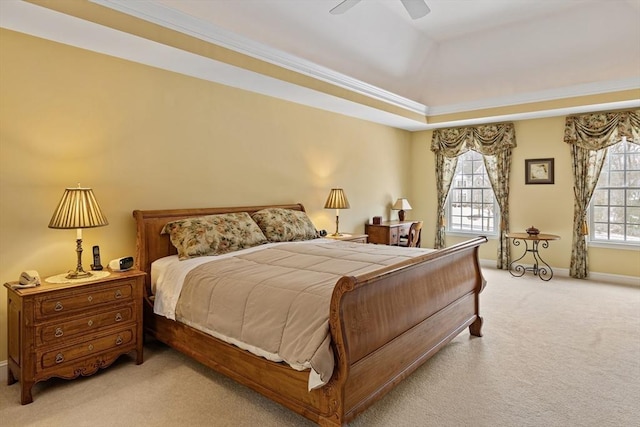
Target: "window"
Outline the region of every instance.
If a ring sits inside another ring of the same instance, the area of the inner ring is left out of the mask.
[[[447,231],[451,232],[497,234],[496,226],[498,215],[498,206],[487,174],[482,155],[471,150],[458,157],[458,162],[449,193],[447,204]]]
[[[590,241],[640,245],[640,146],[626,141],[624,137],[621,142],[609,147],[607,155],[595,190],[590,205]]]

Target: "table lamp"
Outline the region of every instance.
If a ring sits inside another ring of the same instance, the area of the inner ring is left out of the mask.
[[[398,215],[398,217],[400,221],[404,221],[405,219],[405,210],[412,210],[411,206],[406,198],[398,198],[394,204],[392,208],[394,210],[399,210]]]
[[[343,236],[339,231],[339,209],[347,209],[351,207],[342,188],[335,188],[331,189],[330,193],[326,202],[324,208],[329,209],[336,209],[336,232],[331,236]]]
[[[107,225],[108,221],[102,212],[96,200],[91,188],[82,188],[79,183],[77,188],[67,188],[64,192],[62,197],[52,217],[48,227],[56,229],[76,229],[76,240],[77,266],[75,271],[70,271],[66,277],[69,279],[76,279],[90,277],[92,273],[84,271],[82,265],[82,228],[93,228]]]

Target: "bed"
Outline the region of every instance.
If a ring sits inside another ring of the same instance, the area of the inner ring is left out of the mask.
[[[137,210],[133,212],[137,228],[136,267],[146,273],[144,324],[146,334],[323,426],[344,426],[395,386],[467,327],[473,336],[481,336],[482,319],[479,312],[479,296],[485,284],[478,261],[478,247],[488,240],[483,236],[447,248],[418,255],[366,273],[340,277],[331,291],[328,317],[330,344],[334,359],[333,373],[323,386],[309,390],[309,372],[294,369],[284,363],[267,360],[188,325],[154,313],[154,296],[152,291],[151,272],[153,262],[178,253],[168,234],[160,234],[167,223],[178,220],[213,215],[245,212],[251,214],[270,208],[274,208],[305,212],[301,204],[193,209],[153,210]]]

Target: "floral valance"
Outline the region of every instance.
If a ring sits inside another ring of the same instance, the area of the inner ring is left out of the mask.
[[[433,133],[431,148],[433,152],[439,153],[447,157],[455,157],[469,150],[473,150],[485,155],[492,156],[499,152],[516,147],[515,131],[513,123],[500,123],[494,124],[453,128],[436,129]]]
[[[627,111],[592,113],[566,117],[564,141],[570,144],[574,144],[582,148],[592,150],[598,150],[603,149],[620,141],[622,137],[626,137],[628,141],[640,144],[640,110],[627,110]]]

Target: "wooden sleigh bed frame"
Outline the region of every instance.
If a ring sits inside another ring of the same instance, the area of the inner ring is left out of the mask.
[[[144,325],[147,334],[219,372],[285,406],[322,426],[343,426],[384,395],[467,327],[473,336],[481,336],[482,319],[479,314],[479,295],[485,285],[478,259],[478,247],[488,239],[480,237],[357,277],[342,277],[335,286],[330,305],[330,329],[336,364],[333,375],[327,385],[308,392],[308,371],[297,371],[284,364],[269,361],[178,322],[154,314],[150,283],[151,262],[177,252],[166,235],[160,235],[161,228],[169,221],[190,217],[235,212],[253,212],[270,207],[275,207],[305,211],[301,204],[197,209],[157,210],[137,210],[133,212],[137,225],[137,242],[136,267],[147,273],[145,290]]]

